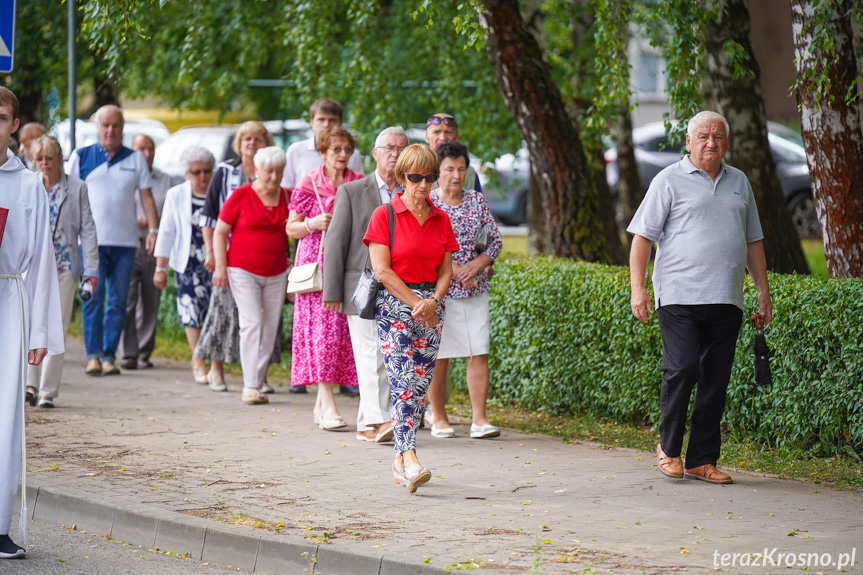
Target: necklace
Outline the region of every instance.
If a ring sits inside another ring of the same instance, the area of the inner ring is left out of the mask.
[[[428,215],[422,212],[419,213],[415,212],[408,207],[409,211],[416,217],[419,219],[420,219],[426,215]],[[404,206],[407,207],[407,205]]]

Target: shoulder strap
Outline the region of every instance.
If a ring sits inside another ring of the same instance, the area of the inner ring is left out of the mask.
[[[324,207],[313,176],[311,172],[308,175],[312,184],[317,200],[322,214],[325,213]],[[321,240],[319,246],[319,252],[316,261],[320,264],[321,257],[326,235],[326,230],[323,230]]]
[[[387,202],[387,207],[389,215],[389,246],[390,252],[392,249],[394,234],[394,211],[392,207],[391,203]]]

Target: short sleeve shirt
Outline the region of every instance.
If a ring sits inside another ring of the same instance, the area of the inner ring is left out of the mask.
[[[287,252],[287,238],[285,228],[289,212],[285,193],[279,193],[279,204],[271,209],[264,205],[250,184],[237,188],[225,202],[219,213],[219,219],[232,226],[227,261],[228,266],[240,268],[257,275],[271,277],[286,271],[288,263]]]
[[[743,288],[748,244],[763,239],[755,200],[748,178],[739,170],[722,162],[719,178],[714,182],[708,174],[694,166],[687,155],[680,161],[662,170],[653,180],[627,231],[658,243],[653,274],[653,283],[656,307],[668,305],[731,304],[743,309]]]
[[[457,252],[459,248],[448,216],[426,199],[433,212],[421,227],[416,218],[407,208],[401,200],[401,194],[396,194],[391,202],[395,217],[393,241],[391,253],[391,268],[404,283],[437,282],[438,272],[446,252]],[[386,205],[377,207],[373,213],[363,241],[366,246],[373,242],[389,246],[389,215]]]
[[[109,156],[104,147],[97,143],[74,151],[70,158],[68,175],[82,179],[87,183],[91,209],[100,246],[137,247],[139,243],[139,231],[135,198],[136,189],[151,189],[150,171],[143,156],[138,152],[122,146],[113,156]]]

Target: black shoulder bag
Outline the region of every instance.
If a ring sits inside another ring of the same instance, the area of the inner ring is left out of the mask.
[[[360,318],[365,319],[375,319],[375,313],[376,301],[381,284],[376,278],[374,272],[370,267],[370,255],[367,254],[366,263],[352,295],[350,301],[357,311]],[[387,206],[389,214],[389,248],[392,250],[393,239],[394,235],[394,210],[389,202]]]

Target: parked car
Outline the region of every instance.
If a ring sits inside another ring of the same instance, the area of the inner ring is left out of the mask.
[[[217,163],[238,157],[233,148],[233,141],[239,125],[196,125],[182,128],[173,134],[157,148],[154,163],[155,167],[171,175],[182,176],[184,169],[180,161],[182,152],[190,146],[197,145],[204,147],[213,153]],[[276,145],[285,149],[294,142],[311,137],[313,133],[309,124],[301,120],[276,120],[263,123],[273,136]]]
[[[98,142],[97,126],[95,121],[87,120],[76,120],[76,143],[74,148],[71,144],[70,125],[68,118],[54,126],[49,132],[59,140],[62,149],[64,158],[68,160],[71,154],[72,150],[93,144]],[[156,120],[126,120],[124,124],[123,137],[123,144],[131,148],[132,141],[136,135],[143,133],[151,137],[157,147],[163,142],[170,137],[171,133],[162,123]]]
[[[821,232],[816,212],[803,143],[799,135],[786,127],[772,122],[768,122],[768,138],[783,193],[795,227],[801,237],[820,237]],[[683,143],[669,143],[663,122],[655,122],[633,129],[633,141],[635,148],[635,155],[643,187],[647,190],[653,178],[664,168],[680,160],[685,151]],[[606,151],[606,173],[613,196],[615,196],[619,177],[617,170],[617,154],[613,146]]]

